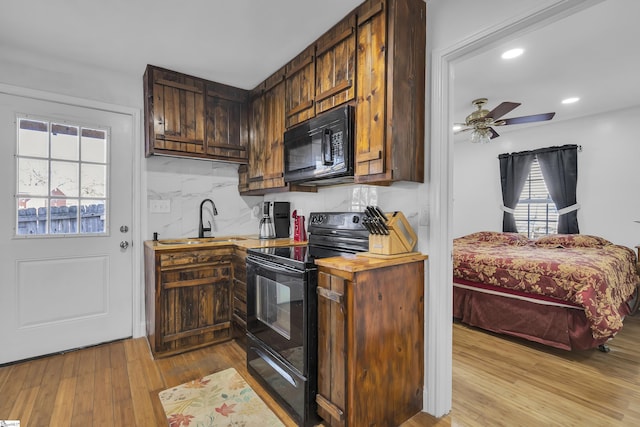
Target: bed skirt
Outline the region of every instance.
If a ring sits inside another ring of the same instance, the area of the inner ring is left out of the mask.
[[[521,338],[565,350],[585,350],[595,348],[606,342],[609,338],[594,339],[587,319],[583,309],[558,300],[554,301],[548,298],[536,301],[536,297],[513,294],[502,294],[496,289],[482,284],[480,289],[472,289],[474,283],[463,281],[460,283],[454,283],[453,292],[453,317],[463,323],[497,333]]]

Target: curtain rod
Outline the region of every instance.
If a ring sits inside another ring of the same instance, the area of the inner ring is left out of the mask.
[[[568,145],[548,147],[532,150],[517,152],[500,154],[498,157],[499,159],[503,157],[510,156],[514,156],[535,154],[553,151],[567,150],[572,149],[577,149],[578,153],[582,151],[582,146],[574,144],[566,144]]]

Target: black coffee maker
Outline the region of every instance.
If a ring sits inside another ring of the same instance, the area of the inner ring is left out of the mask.
[[[275,228],[275,238],[285,238],[290,236],[290,202],[273,202],[272,211],[273,220]]]

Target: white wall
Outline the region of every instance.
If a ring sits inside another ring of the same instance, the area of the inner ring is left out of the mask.
[[[498,208],[502,204],[498,158],[499,154],[567,144],[577,144],[583,148],[578,155],[578,169],[577,200],[581,207],[577,214],[581,233],[599,235],[615,243],[624,245],[632,248],[640,242],[640,225],[633,222],[640,219],[640,198],[634,188],[634,184],[637,180],[637,167],[640,156],[640,146],[637,142],[635,124],[640,113],[640,107],[567,121],[553,122],[525,129],[505,132],[488,144],[472,144],[466,141],[455,142],[454,183],[454,237],[481,230],[502,231],[502,211]]]

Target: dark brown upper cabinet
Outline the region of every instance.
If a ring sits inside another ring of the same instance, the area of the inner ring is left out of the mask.
[[[318,39],[316,43],[315,108],[317,114],[353,100],[355,95],[355,62],[356,40],[356,13],[351,13]]]
[[[242,163],[247,163],[248,127],[247,91],[154,66],[148,65],[144,75],[144,96],[146,121],[145,136],[146,157],[156,154],[182,157],[188,157]]]
[[[284,177],[284,155],[283,138],[285,127],[285,68],[284,66],[251,91],[249,105],[250,114],[249,139],[249,161],[247,167],[239,169],[239,191],[244,194],[262,194],[267,190],[281,189],[285,188]]]
[[[214,82],[206,82],[206,103],[205,107],[206,119],[206,154],[212,158],[242,163],[246,163],[248,159],[248,91]]]
[[[315,93],[315,46],[311,45],[292,60],[285,66],[286,72],[285,102],[286,122],[286,127],[288,128],[315,116],[315,107],[314,103]]]
[[[204,106],[205,92],[205,83],[200,79],[149,65],[144,75],[145,103],[145,111],[147,115],[146,140],[146,155],[159,154],[180,154],[198,156],[204,156],[205,122]]]
[[[357,8],[356,109],[355,183],[386,184],[396,181],[424,182],[425,69],[426,19],[426,5],[424,0],[368,0]]]

